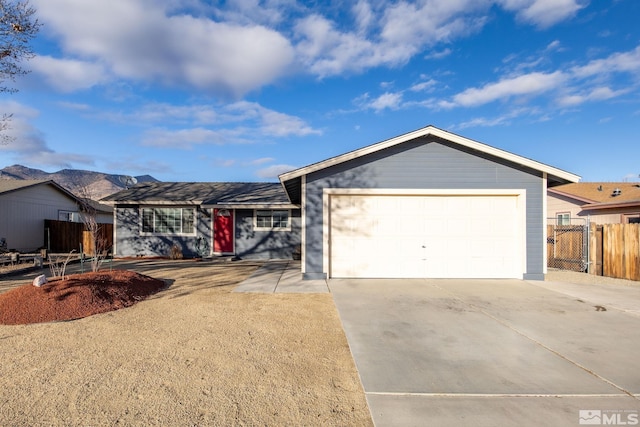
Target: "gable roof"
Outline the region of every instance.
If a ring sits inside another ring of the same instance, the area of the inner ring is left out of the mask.
[[[113,204],[179,205],[202,205],[202,207],[251,208],[272,207],[295,208],[289,201],[280,183],[247,183],[225,182],[145,182],[103,198],[103,202]]]
[[[584,209],[602,209],[622,207],[640,206],[640,183],[626,182],[582,182],[580,183],[571,183],[548,189],[549,194],[568,197],[582,203],[581,207]]]
[[[579,182],[579,176],[521,156],[463,137],[430,125],[424,128],[411,132],[356,150],[319,162],[280,175],[279,179],[289,194],[296,185],[300,177],[338,164],[377,152],[402,143],[426,136],[434,136],[464,147],[471,149],[526,167],[539,171],[556,178],[560,182]]]
[[[49,185],[77,203],[80,206],[88,205],[97,212],[107,213],[112,212],[112,208],[102,204],[94,200],[80,198],[68,190],[52,180],[31,180],[9,179],[0,179],[0,194],[4,194],[29,188],[41,185]]]
[[[51,185],[58,190],[64,193],[68,196],[75,199],[75,196],[67,190],[62,187],[58,184],[51,180],[32,180],[10,179],[0,179],[0,194],[16,191],[27,188],[45,184],[47,185]]]

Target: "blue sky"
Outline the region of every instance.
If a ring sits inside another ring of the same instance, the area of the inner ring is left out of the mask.
[[[212,2],[192,0],[30,0],[43,26],[33,45],[38,55],[26,65],[33,72],[15,82],[18,94],[1,94],[0,111],[14,115],[9,132],[16,140],[0,147],[0,167],[18,163],[52,172],[66,167],[132,175],[150,174],[163,181],[273,181],[281,173],[430,125],[581,175],[584,181],[637,181],[640,168],[640,4],[638,0],[502,0],[344,1],[246,0]]]

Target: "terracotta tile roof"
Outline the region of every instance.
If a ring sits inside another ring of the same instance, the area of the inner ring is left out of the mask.
[[[640,182],[581,182],[577,183],[571,183],[550,188],[549,192],[573,197],[586,203],[621,203],[638,201],[640,204]]]

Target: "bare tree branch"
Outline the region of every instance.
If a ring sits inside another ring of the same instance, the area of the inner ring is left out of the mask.
[[[0,93],[15,93],[18,89],[7,86],[7,81],[14,82],[16,77],[30,72],[24,68],[24,62],[36,56],[29,43],[36,36],[42,24],[35,18],[35,9],[31,7],[28,0],[0,0]],[[12,138],[6,134],[12,114],[4,114],[0,119],[0,145],[6,145]]]

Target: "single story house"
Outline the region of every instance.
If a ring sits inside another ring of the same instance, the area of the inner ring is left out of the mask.
[[[210,241],[209,254],[231,254],[245,258],[289,257],[300,245],[302,274],[305,279],[345,278],[506,278],[543,279],[546,272],[546,196],[548,188],[579,181],[577,175],[456,135],[429,125],[424,128],[280,175],[280,184],[234,183],[145,183],[103,199],[115,206],[115,255],[120,256],[145,255],[166,255],[171,245],[177,242],[189,253],[199,253]]]
[[[266,259],[291,258],[300,248],[300,208],[289,201],[283,187],[278,183],[188,182],[144,182],[106,197],[101,200],[114,206],[114,255],[119,257],[140,256],[169,256],[172,246],[177,245],[184,256],[188,257],[218,255],[230,255],[246,259]]]
[[[548,217],[554,219],[557,225],[569,225],[572,218],[582,218],[587,221],[599,224],[630,223],[640,223],[640,182],[581,182],[566,184],[548,189],[547,201]]]
[[[45,246],[44,220],[53,220],[77,222],[82,222],[81,207],[84,202],[69,191],[52,180],[25,180],[3,179],[0,183],[0,244],[7,249],[14,249],[20,252],[30,252]],[[113,219],[113,213],[111,207],[92,202],[92,206],[96,211],[96,218],[99,223],[111,223]]]

